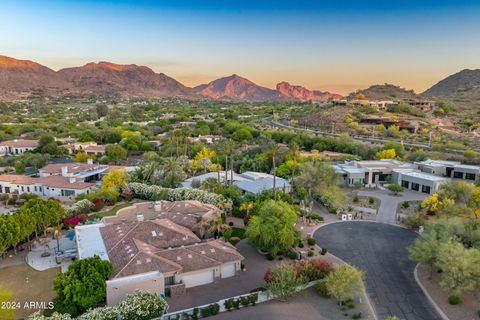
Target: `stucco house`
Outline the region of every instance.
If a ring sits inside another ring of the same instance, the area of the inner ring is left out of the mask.
[[[103,223],[91,225],[79,226],[75,227],[78,257],[80,259],[97,255],[113,264],[113,275],[107,282],[107,305],[113,305],[123,300],[126,295],[137,289],[141,289],[168,296],[177,296],[185,294],[186,289],[214,282],[220,279],[234,276],[241,268],[241,262],[244,258],[232,245],[221,240],[213,240],[201,241],[199,237],[188,228],[175,223],[165,218],[157,218],[145,221],[142,213],[141,218],[134,221],[107,224]]]
[[[89,193],[96,184],[93,183],[78,181],[73,177],[51,176],[36,178],[28,176],[9,174],[2,174],[0,177],[0,194],[18,194],[29,193],[47,197],[73,197],[80,194]]]
[[[16,140],[12,140],[0,142],[0,156],[17,155],[23,154],[24,153],[28,151],[31,151],[38,147],[38,140],[14,139]]]
[[[442,184],[452,179],[460,179],[470,182],[474,182],[480,179],[480,166],[466,165],[455,161],[433,160],[428,160],[412,163],[388,159],[381,160],[353,161],[335,165],[333,167],[340,176],[344,184],[348,186],[361,185],[368,187],[375,187],[387,183],[397,183],[401,185],[406,189],[429,194],[436,192]]]

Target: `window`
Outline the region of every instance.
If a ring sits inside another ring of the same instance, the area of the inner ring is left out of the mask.
[[[61,195],[64,196],[68,197],[69,196],[74,196],[75,194],[76,193],[72,190],[66,190],[62,189],[61,191]]]
[[[465,179],[470,180],[476,180],[476,175],[472,173],[466,173],[465,178]]]
[[[459,172],[455,171],[454,170],[453,177],[459,179],[463,179],[463,172]]]
[[[409,189],[409,181],[402,180],[402,184],[401,182],[402,187],[406,188],[404,189]]]
[[[42,187],[40,185],[39,190],[41,193],[42,191]]]
[[[169,276],[171,277],[165,277],[165,285],[173,285],[174,283],[174,276]]]
[[[28,185],[27,190],[27,192],[30,193],[30,187]]]
[[[414,183],[412,182],[411,186],[411,190],[418,191],[419,191],[419,185],[418,183]]]
[[[430,194],[431,189],[430,186],[428,186],[422,185],[422,192],[428,194]]]
[[[37,192],[37,186],[34,186],[34,191]]]
[[[21,191],[24,192],[24,186],[21,186]]]

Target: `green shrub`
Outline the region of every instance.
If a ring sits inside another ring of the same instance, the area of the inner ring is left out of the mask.
[[[361,319],[362,317],[362,313],[360,312],[356,313],[355,312],[352,316],[352,319]]]
[[[12,197],[13,198],[9,198],[7,201],[7,204],[10,205],[15,205],[17,200],[16,198]]]
[[[298,247],[300,248],[304,248],[304,246],[303,242],[299,242]]]
[[[330,295],[326,286],[324,282],[319,282],[315,287],[316,292],[321,296],[325,298],[330,298]]]
[[[290,259],[294,260],[298,258],[298,256],[297,252],[293,251],[289,251],[291,252],[287,252],[289,253],[287,254]]]
[[[403,201],[401,206],[403,207],[401,208],[408,209],[410,207],[410,203],[407,201]]]
[[[271,254],[269,252],[266,256],[269,261],[273,261],[275,257]]]
[[[368,199],[369,203],[369,204],[373,205],[375,203],[375,199],[373,197],[369,197],[369,201]]]
[[[349,298],[349,299],[342,301],[340,304],[342,310],[352,309],[355,308],[355,301],[354,303],[353,299]]]
[[[352,200],[354,203],[358,203],[359,202],[359,198],[358,195],[355,195]]]
[[[336,214],[337,212],[337,208],[328,208],[328,212],[332,214]]]
[[[325,255],[327,253],[327,249],[326,248],[322,248],[320,253],[322,254],[320,255]]]
[[[477,316],[480,317],[480,309],[478,310],[477,311]]]
[[[208,306],[201,309],[200,308],[200,313],[202,317],[203,318],[216,315],[218,314],[220,309],[220,305],[216,303],[213,303]]]
[[[408,228],[413,229],[418,229],[422,224],[423,226],[423,220],[421,216],[417,215],[409,215],[404,221],[404,223]]]
[[[318,221],[324,221],[324,218],[323,217],[316,214],[309,214],[308,216],[307,214],[307,219]]]
[[[315,238],[308,238],[307,241],[308,245],[312,246],[316,244],[317,243]]]
[[[308,256],[309,257],[310,257],[314,256],[314,252],[311,250],[309,250],[307,254]]]
[[[456,305],[460,303],[460,297],[456,295],[452,295],[448,297],[448,300],[449,304],[454,305]]]

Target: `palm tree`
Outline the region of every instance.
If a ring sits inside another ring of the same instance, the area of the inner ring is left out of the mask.
[[[209,229],[210,225],[211,224],[202,217],[203,216],[198,216],[196,221],[195,228],[198,228],[200,234],[200,238],[204,240],[205,236]]]
[[[251,202],[242,203],[239,208],[240,211],[246,211],[246,215],[249,215],[251,210],[252,210],[256,207],[255,206],[254,202],[250,201]]]
[[[208,230],[215,236],[220,236],[218,235],[223,234],[226,230],[230,229],[230,226],[224,223],[221,216],[217,216],[213,224],[211,224]]]
[[[269,144],[269,148],[272,155],[272,164],[273,184],[273,197],[276,201],[276,155],[279,149],[278,145],[276,143],[272,142]]]
[[[60,249],[60,246],[59,241],[61,233],[62,227],[62,225],[56,225],[58,226],[53,226],[46,229],[45,231],[46,235],[47,233],[51,233],[54,239],[56,239],[57,243],[57,251],[61,250]]]
[[[291,192],[293,192],[294,188],[294,182],[297,164],[297,159],[299,152],[299,148],[297,144],[295,143],[293,143],[290,147],[290,151],[294,164],[292,169],[291,180]]]

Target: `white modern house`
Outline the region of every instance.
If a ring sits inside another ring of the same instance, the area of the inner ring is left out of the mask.
[[[429,159],[421,162],[415,162],[419,170],[429,173],[455,179],[461,179],[473,182],[480,179],[480,166],[466,165],[459,162],[454,161],[434,160]]]
[[[407,190],[411,190],[428,194],[432,194],[436,192],[442,184],[450,179],[443,177],[419,171],[420,170],[402,169],[398,169],[393,171],[393,182],[399,184]]]
[[[52,197],[73,197],[77,195],[90,192],[95,185],[94,183],[78,181],[74,178],[70,178],[61,176],[51,176],[38,178],[20,175],[8,174],[2,174],[0,177],[0,194],[15,194],[17,195],[27,193],[35,194],[39,196]]]
[[[420,162],[411,163],[388,159],[383,160],[355,161],[346,162],[342,164],[338,164],[333,166],[336,171],[342,178],[344,184],[348,186],[363,185],[367,187],[375,187],[387,183],[397,183],[401,185],[406,189],[431,194],[437,191],[441,184],[451,179],[460,179],[472,182],[480,180],[480,167],[476,166],[461,164],[461,162],[437,160],[428,160]]]
[[[416,169],[414,164],[391,159],[383,159],[381,160],[348,161],[342,164],[338,164],[333,166],[336,172],[342,176],[343,183],[348,186],[363,185],[367,187],[374,187],[391,181],[393,171],[397,169]]]
[[[94,164],[92,159],[88,159],[88,163],[61,163],[49,164],[39,170],[39,177],[57,176],[61,176],[69,178],[74,178],[78,181],[87,182],[92,182],[101,180],[101,176],[109,171],[109,165]]]
[[[181,185],[187,188],[191,188],[195,180],[201,183],[207,179],[212,178],[225,182],[225,177],[235,185],[246,192],[257,194],[265,190],[272,190],[274,186],[274,176],[266,173],[248,171],[240,174],[230,171],[221,171],[219,172],[211,172],[186,179]],[[291,184],[286,179],[276,176],[275,179],[275,189],[283,191],[287,193],[291,192]]]
[[[87,163],[69,163],[49,164],[39,170],[39,177],[34,177],[11,174],[6,174],[0,175],[0,193],[9,194],[17,194],[30,193],[47,197],[73,197],[80,194],[89,193],[95,186],[95,181],[101,181],[103,175],[107,173],[110,167],[106,165],[97,165],[90,161]]]
[[[16,140],[12,140],[0,142],[0,156],[16,155],[20,155],[28,151],[31,151],[38,147],[38,140],[37,140],[36,140],[14,139]]]

